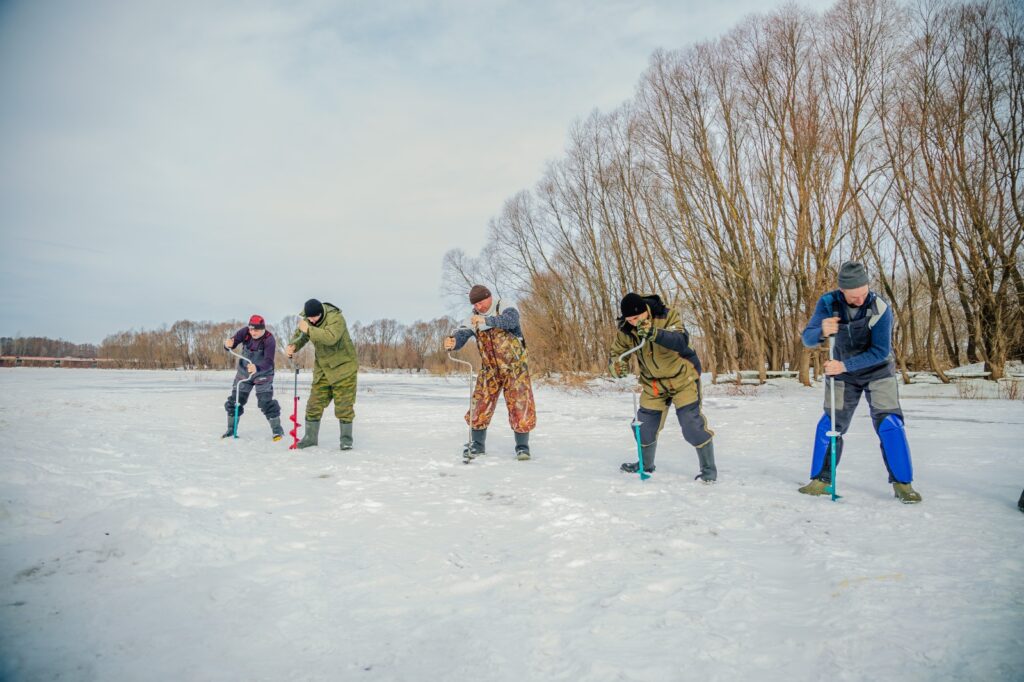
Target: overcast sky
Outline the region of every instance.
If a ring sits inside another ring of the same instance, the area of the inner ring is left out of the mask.
[[[483,244],[487,223],[509,196],[539,180],[545,161],[559,157],[570,124],[596,108],[608,111],[630,97],[653,49],[676,48],[722,34],[744,16],[783,3],[739,0],[441,2],[391,1],[172,2],[37,2],[0,2],[0,336],[58,336],[74,342],[97,342],[114,331],[157,327],[179,320],[242,319],[257,311],[274,323],[313,297],[339,304],[350,323],[390,316],[406,323],[452,312],[439,290],[443,252],[459,246],[474,256]],[[822,8],[829,3],[805,0],[802,5]]]

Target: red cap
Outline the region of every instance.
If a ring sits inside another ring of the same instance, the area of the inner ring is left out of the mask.
[[[259,315],[254,314],[249,318],[248,326],[258,329],[265,329],[265,321],[263,317]]]

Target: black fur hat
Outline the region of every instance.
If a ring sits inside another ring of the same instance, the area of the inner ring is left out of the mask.
[[[620,307],[621,314],[623,318],[635,316],[641,314],[647,310],[647,305],[643,298],[638,293],[630,292],[621,300]]]

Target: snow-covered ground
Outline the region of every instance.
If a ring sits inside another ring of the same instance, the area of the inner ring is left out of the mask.
[[[468,467],[460,462],[466,379],[362,374],[353,452],[338,452],[336,422],[325,419],[320,448],[297,453],[270,441],[268,426],[253,404],[242,420],[239,440],[221,440],[230,373],[0,369],[0,680],[509,680],[1024,680],[1024,517],[1015,506],[1024,484],[1024,402],[903,396],[921,505],[901,506],[892,496],[864,404],[851,430],[839,478],[841,501],[801,496],[822,393],[790,383],[764,386],[753,395],[731,396],[729,387],[708,387],[705,410],[716,436],[720,483],[708,487],[692,481],[698,463],[671,420],[663,434],[656,475],[644,483],[617,470],[632,455],[630,395],[607,383],[590,393],[537,387],[539,421],[530,462],[515,462],[503,404],[499,408],[484,457]],[[291,375],[279,374],[276,395],[291,413]],[[309,374],[299,381],[304,406]]]

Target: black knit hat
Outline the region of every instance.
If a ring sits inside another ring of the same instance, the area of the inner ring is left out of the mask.
[[[643,313],[647,310],[647,305],[643,298],[638,294],[630,292],[621,300],[620,307],[621,313],[623,318],[639,315]]]
[[[319,316],[323,315],[324,311],[322,303],[316,299],[308,299],[304,305],[304,313],[307,318]]]

